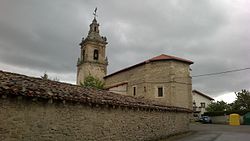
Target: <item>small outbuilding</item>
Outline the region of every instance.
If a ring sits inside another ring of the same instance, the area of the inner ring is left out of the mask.
[[[250,125],[250,112],[246,113],[243,117],[244,123],[246,125]]]
[[[240,115],[238,114],[230,114],[229,117],[229,125],[237,126],[240,125]]]

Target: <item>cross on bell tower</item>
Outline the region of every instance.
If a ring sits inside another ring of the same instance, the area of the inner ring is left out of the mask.
[[[81,46],[81,55],[79,59],[78,57],[77,68],[77,84],[79,85],[84,82],[85,78],[90,75],[103,81],[103,77],[106,76],[107,72],[107,68],[108,62],[105,51],[106,49],[107,42],[107,38],[103,36],[100,36],[99,32],[99,25],[96,19],[97,15],[97,9],[96,7],[93,14],[94,16],[94,20],[93,18],[92,22],[89,27],[89,31],[87,36],[84,40],[84,37],[79,45]]]
[[[93,14],[94,15],[94,19],[96,19],[97,15],[97,7],[96,7]]]

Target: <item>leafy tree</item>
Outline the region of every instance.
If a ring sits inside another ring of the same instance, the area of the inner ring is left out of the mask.
[[[90,75],[85,78],[84,83],[81,83],[81,86],[89,88],[104,89],[104,82],[100,80],[99,79],[94,77]]]
[[[211,103],[206,109],[209,112],[204,113],[205,115],[212,116],[218,116],[226,114],[237,113],[241,115],[243,115],[250,111],[250,92],[247,90],[244,89],[240,92],[235,92],[236,96],[236,100],[233,103],[229,104],[228,104],[223,101],[219,101]]]
[[[223,111],[227,111],[231,108],[230,107],[226,102],[222,101],[218,101],[216,102],[212,102],[211,105],[210,103],[206,109],[208,112],[214,112]]]
[[[236,110],[240,111],[238,110],[250,110],[250,92],[247,90],[244,89],[240,92],[235,92],[236,96],[236,100],[235,100],[233,104],[232,102],[232,110],[236,111]]]

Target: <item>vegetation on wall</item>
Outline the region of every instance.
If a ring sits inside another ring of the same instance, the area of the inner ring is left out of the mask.
[[[235,92],[236,98],[236,100],[232,103],[229,104],[223,101],[212,102],[206,109],[209,112],[205,112],[204,115],[211,116],[215,116],[228,115],[232,113],[237,113],[241,115],[243,115],[250,111],[250,92],[247,90],[243,89],[243,90],[239,92]]]
[[[48,74],[45,72],[43,76],[41,76],[42,79],[47,80],[48,80]]]
[[[53,78],[49,78],[48,74],[45,72],[43,76],[41,76],[42,79],[47,80],[58,81],[59,82],[60,81],[59,78],[55,77]]]
[[[88,76],[84,79],[84,83],[80,83],[81,86],[89,88],[104,89],[104,82],[100,80],[99,79],[94,77],[90,75]]]

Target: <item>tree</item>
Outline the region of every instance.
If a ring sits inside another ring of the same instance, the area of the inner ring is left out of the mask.
[[[228,104],[223,101],[219,101],[211,103],[206,109],[209,112],[203,113],[209,116],[219,116],[225,114],[237,113],[241,115],[243,115],[250,111],[250,92],[247,90],[244,89],[240,92],[235,92],[236,96],[236,100],[233,103],[229,104]]]
[[[236,96],[236,99],[232,105],[232,110],[238,111],[241,110],[250,110],[250,92],[247,90],[244,89],[240,92],[235,92]]]
[[[222,101],[218,101],[216,102],[212,102],[211,105],[210,103],[206,109],[208,112],[213,112],[224,111],[228,111],[230,108],[228,104],[226,102]]]
[[[58,81],[59,82],[60,81],[58,77],[50,78],[49,77],[47,73],[45,72],[43,76],[41,76],[42,79],[47,80]]]
[[[86,77],[84,81],[84,83],[80,83],[81,86],[89,88],[104,89],[104,82],[100,80],[99,79],[94,77],[90,75]]]
[[[60,82],[60,79],[57,77],[55,77],[51,80],[55,81]]]

